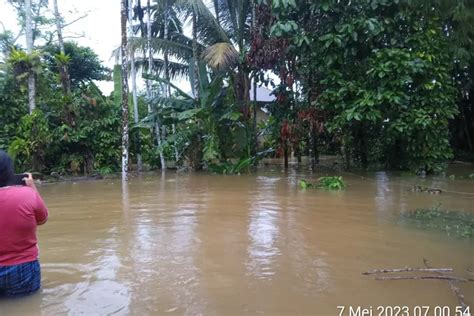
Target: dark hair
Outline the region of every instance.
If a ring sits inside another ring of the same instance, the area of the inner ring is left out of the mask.
[[[10,181],[13,177],[14,173],[13,162],[9,155],[5,152],[2,150],[0,150],[0,187],[6,186]]]

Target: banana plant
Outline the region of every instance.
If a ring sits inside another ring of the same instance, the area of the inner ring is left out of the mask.
[[[176,143],[180,156],[186,158],[195,169],[200,169],[206,164],[226,158],[224,147],[229,137],[229,133],[243,127],[241,120],[241,113],[236,111],[233,100],[232,87],[227,86],[223,76],[217,76],[209,81],[203,66],[200,72],[203,74],[200,86],[199,97],[187,93],[169,81],[158,77],[146,77],[147,80],[152,80],[161,85],[169,86],[174,91],[169,98],[164,94],[156,96],[149,100],[153,109],[152,113],[134,127],[139,128],[148,128],[157,117],[166,126],[176,125],[176,133],[167,137],[159,150],[162,151]]]

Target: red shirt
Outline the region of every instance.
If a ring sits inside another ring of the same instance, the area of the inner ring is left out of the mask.
[[[37,260],[38,256],[38,250],[36,232],[37,224],[45,221],[48,216],[48,211],[44,202],[37,191],[31,188],[24,186],[10,186],[0,188],[0,266],[10,266]]]

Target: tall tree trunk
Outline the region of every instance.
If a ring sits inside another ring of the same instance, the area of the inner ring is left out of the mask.
[[[362,122],[361,121],[359,128],[359,152],[361,167],[365,169],[369,168],[368,167],[368,153],[367,138],[366,140],[367,135],[365,132],[365,128],[366,128]]]
[[[284,155],[284,168],[287,169],[288,169],[289,165],[289,149],[288,142],[289,141],[285,140],[283,145]]]
[[[26,31],[25,29],[27,51],[28,55],[32,54],[33,50],[33,37],[32,14],[32,0],[25,0],[25,13],[26,21],[25,25]],[[28,78],[28,91],[29,111],[30,115],[36,107],[35,97],[36,93],[35,75],[30,68]]]
[[[133,103],[134,119],[134,123],[138,124],[139,120],[138,103],[137,93],[136,76],[135,58],[134,49],[129,44],[130,48],[129,51],[131,72],[132,94]],[[140,141],[140,133],[138,129],[134,132],[134,136],[137,148],[137,166],[138,172],[142,170],[141,144]],[[128,17],[129,23],[128,27],[129,37],[133,37],[133,27],[132,23],[133,19],[133,0],[128,0]]]
[[[195,100],[200,100],[200,92],[201,81],[199,67],[199,55],[197,37],[197,12],[195,7],[193,7],[192,20],[192,47],[194,63],[194,82],[190,84],[194,87],[194,96]],[[203,151],[202,136],[199,132],[191,141],[191,148],[190,163],[192,168],[196,171],[202,170],[203,166],[202,162],[203,158]],[[200,103],[196,101],[196,106],[198,107]]]
[[[312,141],[311,139],[312,149],[312,168],[314,169],[316,164],[319,164],[320,162],[320,154],[318,146],[318,141],[319,137],[318,132],[313,126],[311,135]]]
[[[153,62],[152,58],[151,41],[151,34],[152,36],[151,27],[151,15],[150,0],[147,0],[147,5],[146,12],[147,16],[146,27],[146,40],[147,38],[146,50],[143,51],[143,61],[148,60],[148,67],[147,74],[151,76],[151,70]],[[145,84],[146,82],[146,93],[148,101],[147,104],[148,114],[152,113],[151,101],[152,91],[152,82],[150,79],[146,79]]]
[[[168,20],[169,12],[169,7],[170,5],[168,0],[164,0],[164,21],[163,19],[164,27],[164,39],[167,40],[169,39],[169,24]],[[164,54],[164,66],[165,80],[170,83],[169,62],[169,54],[168,49],[169,48],[165,47]],[[173,146],[174,150],[176,165],[178,163],[179,157],[178,150],[175,142]],[[171,98],[171,88],[169,84],[166,84],[166,92],[165,94],[167,98]],[[174,123],[172,125],[172,132],[174,136],[176,133],[176,127]],[[174,112],[171,116],[175,117]]]
[[[127,61],[127,0],[121,0],[121,57],[122,79],[122,180],[128,180],[129,162],[129,127],[128,90]]]
[[[199,70],[199,56],[197,38],[197,14],[195,9],[193,9],[192,20],[192,47],[194,63],[195,63],[194,68],[195,76],[195,82],[190,84],[194,86],[194,97],[199,100],[200,94],[200,80],[199,75],[200,77]]]
[[[313,170],[315,169],[315,165],[316,165],[314,149],[315,148],[314,141],[313,132],[314,134],[313,128],[311,125],[310,130],[308,133],[309,155],[309,156],[311,168]]]
[[[253,102],[254,100],[253,109],[253,120],[252,124],[253,140],[253,144],[252,155],[254,156],[257,154],[258,150],[258,145],[257,124],[257,116],[258,110],[257,89],[257,77],[255,73],[253,80]],[[255,163],[257,163],[257,159],[255,159]]]
[[[150,0],[147,0],[147,42],[148,64],[148,73],[150,76],[153,72],[153,57],[151,41],[152,35],[152,24],[151,9]],[[161,129],[158,117],[155,120],[154,128],[157,144],[160,149],[161,149],[162,144],[161,133]],[[147,79],[147,89],[148,99],[151,99],[153,95],[151,82]],[[166,170],[166,166],[163,152],[160,150],[160,160],[162,170]],[[152,110],[150,104],[149,106],[149,112],[153,111]]]
[[[59,48],[60,48],[61,55],[66,56],[63,37],[62,32],[62,21],[61,16],[59,12],[57,0],[53,0],[55,20],[56,27],[57,31]],[[59,62],[60,70],[60,79],[64,94],[69,96],[71,92],[70,81],[70,77],[67,64],[60,60]]]
[[[460,103],[460,107],[461,107],[459,111],[461,114],[463,123],[463,127],[467,142],[468,146],[468,148],[472,153],[473,149],[473,144],[471,139],[470,132],[468,126],[468,122],[470,121],[466,119],[466,115],[465,111],[466,109],[466,105],[465,105],[462,100]]]
[[[254,70],[253,83],[253,102],[254,100],[253,109],[253,120],[252,124],[253,136],[253,145],[252,156],[256,156],[258,149],[257,121],[258,102],[257,97],[257,70]],[[257,25],[256,20],[256,1],[252,0],[252,16],[251,35],[255,34]],[[257,164],[259,160],[255,159],[255,164]]]

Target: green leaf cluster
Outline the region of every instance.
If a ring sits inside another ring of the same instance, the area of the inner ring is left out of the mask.
[[[341,176],[327,176],[323,177],[318,178],[318,185],[316,186],[313,184],[304,179],[299,180],[298,184],[301,189],[315,188],[313,187],[324,189],[330,191],[338,191],[343,190],[346,186],[345,182]]]
[[[444,169],[448,161],[454,157],[450,142],[451,136],[449,123],[459,115],[457,103],[458,93],[454,73],[462,60],[453,48],[462,45],[455,41],[462,32],[454,20],[462,20],[451,10],[441,10],[442,4],[425,1],[418,2],[401,0],[345,1],[326,0],[318,2],[301,1],[294,7],[272,7],[277,18],[271,27],[278,30],[289,21],[295,21],[294,33],[279,31],[271,35],[290,37],[293,43],[288,50],[288,57],[297,61],[296,70],[303,96],[312,107],[324,113],[327,120],[325,127],[338,145],[347,168],[354,163],[358,166],[367,167],[371,164],[379,164],[389,168],[431,172],[438,172]]]

